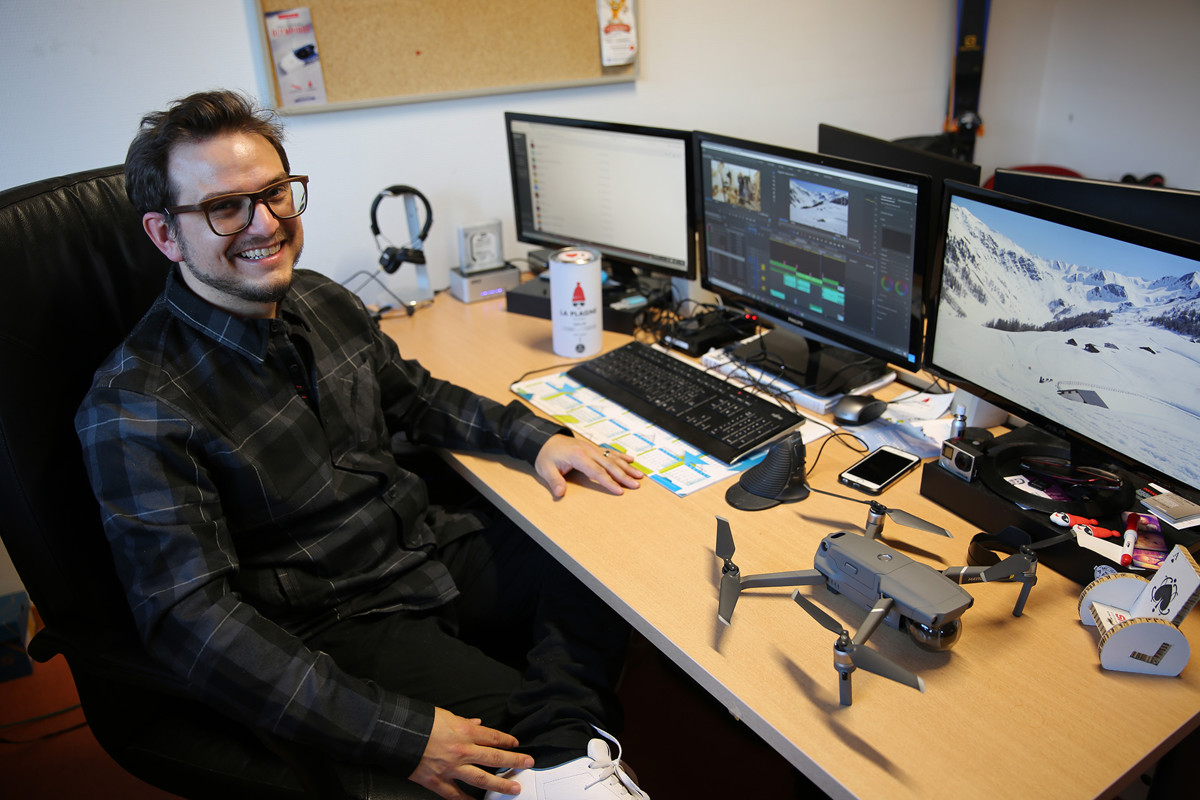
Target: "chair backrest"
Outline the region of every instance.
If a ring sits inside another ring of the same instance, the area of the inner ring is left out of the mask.
[[[76,629],[133,625],[114,570],[73,427],[73,417],[99,363],[120,342],[162,290],[170,264],[144,233],[140,217],[125,196],[121,165],[45,180],[0,192],[0,374],[0,535],[32,600],[48,626]]]
[[[46,626],[72,645],[68,658],[91,728],[106,751],[131,773],[172,793],[225,800],[306,797],[315,789],[321,796],[407,800],[434,796],[415,784],[380,770],[342,769],[274,740],[269,750],[251,732],[212,711],[181,700],[172,678],[158,675],[140,650],[131,614],[118,581],[74,430],[73,417],[100,363],[134,326],[162,290],[171,265],[144,233],[140,218],[125,196],[122,166],[114,166],[42,181],[0,192],[0,536]]]

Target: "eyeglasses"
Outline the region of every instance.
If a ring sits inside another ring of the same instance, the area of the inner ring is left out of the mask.
[[[307,186],[308,176],[290,176],[271,184],[257,192],[225,194],[209,198],[198,204],[165,207],[164,211],[171,215],[190,212],[203,212],[211,231],[220,236],[231,236],[243,231],[251,224],[257,203],[261,201],[277,220],[293,219],[304,212],[307,204]]]

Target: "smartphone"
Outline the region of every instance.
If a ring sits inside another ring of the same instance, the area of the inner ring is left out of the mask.
[[[917,466],[921,461],[919,456],[893,447],[884,445],[863,458],[839,475],[839,482],[872,495],[878,495]]]

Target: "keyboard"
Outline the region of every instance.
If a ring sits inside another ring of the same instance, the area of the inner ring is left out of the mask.
[[[615,402],[702,451],[728,464],[732,464],[802,424],[805,418],[766,399],[648,345],[635,341],[570,368],[567,373],[570,378]]]

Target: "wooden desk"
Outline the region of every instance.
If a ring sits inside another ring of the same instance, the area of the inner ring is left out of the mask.
[[[826,792],[835,797],[886,798],[1036,797],[1073,798],[1111,797],[1200,723],[1200,665],[1195,658],[1177,679],[1102,671],[1098,663],[1095,630],[1081,626],[1075,609],[1080,587],[1042,566],[1023,617],[1011,613],[1020,585],[1000,583],[967,587],[977,601],[964,617],[962,638],[949,653],[922,652],[903,633],[881,626],[869,645],[925,678],[924,694],[861,670],[854,672],[854,705],[840,707],[832,650],[835,638],[791,602],[789,588],[744,591],[731,627],[716,621],[720,561],[714,555],[716,514],[729,518],[737,543],[736,561],[744,574],[810,568],[816,544],[831,530],[862,531],[867,506],[816,494],[800,503],[760,512],[740,512],[725,504],[723,484],[682,499],[651,482],[618,498],[576,483],[556,502],[530,468],[509,458],[452,455],[455,467],[683,669]],[[436,374],[507,403],[514,397],[507,387],[530,372],[565,363],[552,352],[550,321],[507,313],[502,299],[467,306],[444,294],[430,307],[383,323],[404,354],[418,359]],[[966,563],[966,545],[975,528],[919,495],[919,473],[912,473],[880,499],[946,527],[957,537],[950,540],[888,523],[884,535],[890,545],[938,567]],[[848,448],[832,441],[809,478],[812,486],[840,492],[835,475],[857,457]],[[863,617],[860,608],[821,587],[801,589],[854,632]],[[1200,643],[1200,613],[1193,613],[1182,627],[1192,643]],[[605,332],[605,349],[627,342],[630,337]]]

